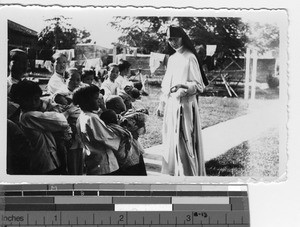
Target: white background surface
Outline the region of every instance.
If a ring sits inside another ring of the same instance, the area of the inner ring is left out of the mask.
[[[289,134],[288,141],[288,156],[287,181],[278,183],[253,183],[249,184],[250,211],[251,219],[251,227],[289,227],[300,227],[300,138],[299,129],[300,107],[300,64],[299,60],[300,22],[300,5],[298,1],[294,0],[275,0],[269,1],[265,0],[255,1],[234,1],[230,0],[222,1],[178,1],[174,0],[170,1],[155,0],[149,1],[134,1],[132,0],[122,1],[107,0],[103,1],[91,1],[85,0],[84,4],[88,5],[92,5],[97,3],[101,5],[132,5],[163,6],[174,6],[178,7],[191,6],[199,8],[205,7],[206,8],[287,8],[290,21],[288,32],[289,32],[289,47],[288,51],[289,55],[289,105],[288,109],[289,113],[289,121],[287,126]],[[62,4],[82,4],[83,1],[76,1],[64,0]],[[26,1],[17,1],[20,3],[27,4],[37,2],[28,0]],[[48,4],[55,2],[62,5],[61,1],[42,1]],[[13,1],[4,1],[0,0],[1,4],[15,2]],[[1,84],[1,88],[5,87]],[[1,121],[1,128],[3,126]]]

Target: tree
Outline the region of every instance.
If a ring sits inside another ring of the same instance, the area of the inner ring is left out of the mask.
[[[38,34],[38,45],[43,49],[52,49],[53,47],[57,49],[69,49],[73,48],[78,43],[87,43],[91,42],[90,35],[88,31],[75,28],[67,21],[72,18],[67,18],[63,16],[59,16],[51,19],[46,19],[45,21],[47,24],[43,30]]]
[[[242,22],[241,18],[231,17],[208,17],[204,18],[202,17],[190,18],[184,17],[186,18],[178,18],[179,24],[181,26],[184,28],[188,28],[188,34],[191,39],[195,45],[205,44],[203,45],[217,45],[216,55],[219,55],[225,58],[230,57],[236,58],[244,55],[245,51],[245,45],[248,39],[247,40],[246,32],[248,29],[247,25]]]
[[[220,54],[224,57],[239,57],[245,53],[245,44],[247,41],[246,32],[248,28],[246,24],[244,24],[240,18],[226,17],[221,18],[213,17],[174,17],[172,20],[176,20],[179,25],[185,30],[191,39],[195,46],[200,44],[209,45],[217,45],[217,54]],[[142,53],[159,52],[164,52],[166,45],[164,38],[165,32],[168,24],[170,24],[171,18],[167,17],[115,17],[113,21],[109,24],[113,27],[121,31],[124,35],[118,38],[120,43],[121,43],[140,48]]]
[[[250,28],[247,35],[248,35],[249,39],[249,46],[253,48],[257,49],[260,54],[263,54],[269,51],[275,51],[276,55],[279,51],[279,28],[275,24],[271,24],[265,23],[267,24],[262,24],[258,22],[257,22],[248,27]]]
[[[119,40],[119,45],[137,47],[139,52],[144,54],[148,54],[153,51],[158,52],[163,52],[166,46],[164,42],[163,43],[164,37],[160,30],[169,19],[168,17],[127,17],[129,16],[122,17],[114,17],[114,21],[110,22],[110,25],[114,28],[122,32],[124,35],[119,37],[118,42]]]

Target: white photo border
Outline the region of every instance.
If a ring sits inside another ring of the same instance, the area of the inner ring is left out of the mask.
[[[35,176],[22,175],[6,175],[6,146],[7,142],[6,133],[6,108],[1,108],[0,112],[4,117],[1,121],[1,126],[2,134],[0,142],[2,151],[0,165],[0,178],[2,183],[164,183],[175,183],[179,184],[186,183],[228,183],[271,182],[279,182],[286,179],[287,163],[287,127],[288,79],[288,55],[287,51],[288,47],[288,15],[286,9],[224,9],[226,8],[215,9],[209,8],[199,9],[188,7],[181,8],[169,7],[163,7],[159,8],[151,7],[99,7],[68,7],[50,6],[46,7],[34,6],[2,6],[0,9],[0,49],[5,51],[0,52],[1,75],[6,79],[7,59],[7,21],[12,13],[25,12],[23,16],[30,16],[29,11],[38,10],[53,10],[55,13],[73,10],[76,13],[91,10],[99,11],[99,13],[109,11],[112,15],[121,16],[132,16],[136,15],[143,16],[177,16],[218,17],[222,16],[235,17],[239,17],[245,14],[249,16],[268,16],[265,14],[275,15],[280,25],[280,60],[281,64],[280,71],[281,78],[280,85],[280,98],[285,108],[277,111],[282,111],[282,122],[280,122],[280,143],[279,148],[280,152],[279,173],[279,177],[265,177],[261,178],[256,176],[242,177],[164,177],[151,176],[143,177],[136,176],[132,177],[116,176]],[[2,101],[6,104],[6,83],[1,83],[0,88]],[[19,16],[22,18],[22,13]]]

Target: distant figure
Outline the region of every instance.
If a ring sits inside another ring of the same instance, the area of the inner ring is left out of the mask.
[[[10,56],[9,69],[10,73],[8,77],[7,78],[7,92],[9,95],[12,85],[18,83],[24,75],[25,74],[27,69],[27,65],[28,59],[27,54],[25,51],[18,49],[14,49],[10,51]]]
[[[129,81],[130,73],[130,69],[131,65],[128,61],[124,60],[121,60],[121,63],[118,65],[119,69],[119,75],[117,79],[116,78],[116,82],[118,85],[118,91],[122,90],[128,85],[132,85],[132,83],[133,82]]]
[[[138,69],[138,71],[137,76],[136,74],[134,78],[138,80],[141,84],[142,85],[141,89],[138,90],[140,90],[142,95],[148,96],[148,92],[146,87],[147,83],[148,82],[147,77],[146,75],[142,73],[142,69]]]
[[[22,50],[18,49],[14,49],[10,51],[9,73],[9,75],[7,78],[7,114],[8,118],[14,122],[18,122],[19,120],[20,109],[18,104],[12,101],[10,96],[13,89],[12,89],[23,77],[26,72],[28,59],[27,54]]]
[[[53,55],[54,67],[54,74],[53,74],[48,82],[47,89],[49,93],[49,94],[53,95],[54,94],[68,94],[69,92],[66,82],[65,74],[67,65],[67,56],[61,53],[57,53]]]
[[[197,49],[197,53],[199,58],[197,59],[199,59],[199,63],[202,64],[203,64],[206,57],[206,49],[204,45],[202,43]]]
[[[119,71],[118,65],[114,63],[112,63],[109,65],[108,78],[102,83],[101,88],[102,89],[104,89],[104,100],[106,101],[109,96],[113,95],[117,95],[117,91],[118,85],[115,81],[117,79]]]

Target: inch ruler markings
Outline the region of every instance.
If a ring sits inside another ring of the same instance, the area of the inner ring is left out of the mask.
[[[1,217],[1,226],[5,227],[14,226],[73,226],[137,226],[194,226],[207,227],[212,226],[225,227],[243,227],[250,226],[248,194],[246,185],[210,186],[212,185],[167,185],[133,184],[129,185],[119,184],[59,184],[55,185],[0,185]]]

